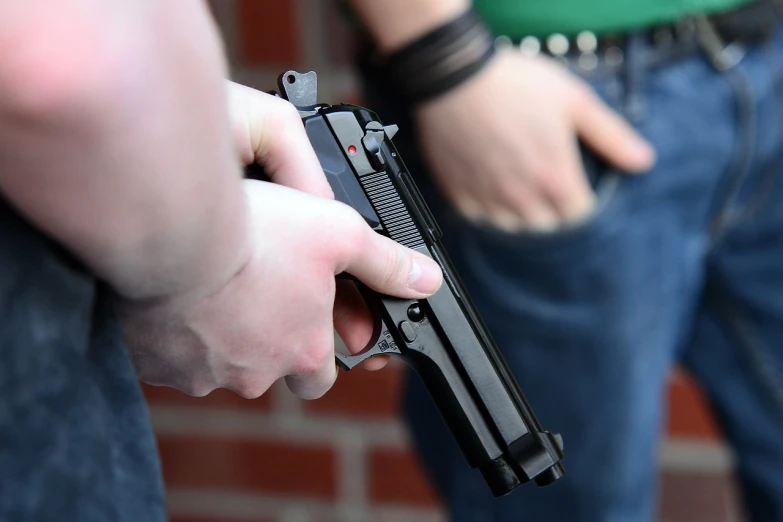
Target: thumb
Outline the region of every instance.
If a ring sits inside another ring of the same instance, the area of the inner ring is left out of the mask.
[[[650,169],[655,161],[655,152],[651,144],[646,140],[626,121],[604,104],[602,100],[588,88],[585,87],[573,109],[573,120],[576,130],[585,143],[620,169],[633,173],[640,173]]]
[[[362,224],[357,227],[359,239],[350,243],[343,257],[341,270],[354,276],[366,285],[379,293],[404,298],[423,298],[433,294],[441,287],[443,275],[439,265],[427,255],[405,247],[374,231],[357,215]]]
[[[231,98],[232,116],[235,126],[239,127],[237,134],[245,143],[240,144],[240,150],[250,149],[253,158],[246,158],[264,167],[265,172],[272,182],[312,194],[333,199],[333,193],[305,131],[300,115],[294,106],[288,101],[248,87],[232,83],[229,93]]]

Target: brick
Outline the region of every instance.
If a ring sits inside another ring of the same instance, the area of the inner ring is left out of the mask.
[[[297,16],[296,2],[289,0],[274,1],[240,0],[237,8],[238,46],[239,59],[244,66],[281,66],[285,68],[293,68],[299,63],[301,48],[299,36],[300,26]]]
[[[692,379],[680,374],[670,383],[668,399],[668,421],[667,432],[670,437],[683,437],[708,440],[717,440],[721,438],[720,430],[711,412],[708,402],[700,389]]]
[[[337,458],[332,448],[321,446],[301,446],[285,442],[216,439],[191,436],[182,437],[160,436],[158,442],[163,468],[164,479],[167,486],[195,488],[228,489],[237,491],[314,497],[324,499],[333,499],[337,493],[336,478]]]
[[[271,389],[257,399],[245,399],[233,392],[223,389],[218,389],[203,397],[192,397],[173,388],[158,386],[143,385],[143,390],[148,402],[155,405],[168,404],[203,407],[218,407],[224,409],[235,409],[265,411],[271,409]]]
[[[315,414],[336,415],[344,415],[363,418],[392,418],[398,415],[400,389],[404,377],[402,363],[398,361],[391,361],[387,367],[378,371],[368,371],[360,367],[347,372],[341,371],[335,384],[322,398],[314,401],[303,401],[303,408],[307,411]]]
[[[440,503],[435,491],[429,483],[415,455],[410,450],[383,449],[378,448],[370,453],[368,459],[369,476],[370,480],[369,489],[369,494],[372,501],[383,504],[405,504],[431,508],[438,507]]]

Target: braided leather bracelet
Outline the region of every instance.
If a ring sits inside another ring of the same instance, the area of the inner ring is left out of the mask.
[[[384,66],[400,94],[409,104],[416,105],[432,99],[449,91],[470,78],[483,68],[495,54],[494,37],[484,23],[473,10],[469,10],[422,36],[386,57]]]

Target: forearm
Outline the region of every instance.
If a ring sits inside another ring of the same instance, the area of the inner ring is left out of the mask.
[[[0,191],[29,219],[74,252],[127,298],[144,299],[177,294],[213,285],[237,271],[245,238],[245,208],[240,171],[230,133],[224,82],[224,66],[219,44],[205,8],[199,3],[164,0],[52,2],[29,0],[13,8],[0,44]]]
[[[382,51],[393,51],[465,11],[471,4],[470,0],[349,0],[358,13],[362,20],[372,33]]]

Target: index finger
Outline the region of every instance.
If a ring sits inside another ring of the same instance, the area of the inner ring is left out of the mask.
[[[269,178],[275,183],[316,195],[333,199],[334,195],[308,137],[297,109],[288,101],[235,83],[233,93],[238,99],[234,100],[246,121],[248,134],[255,162],[263,167]]]

